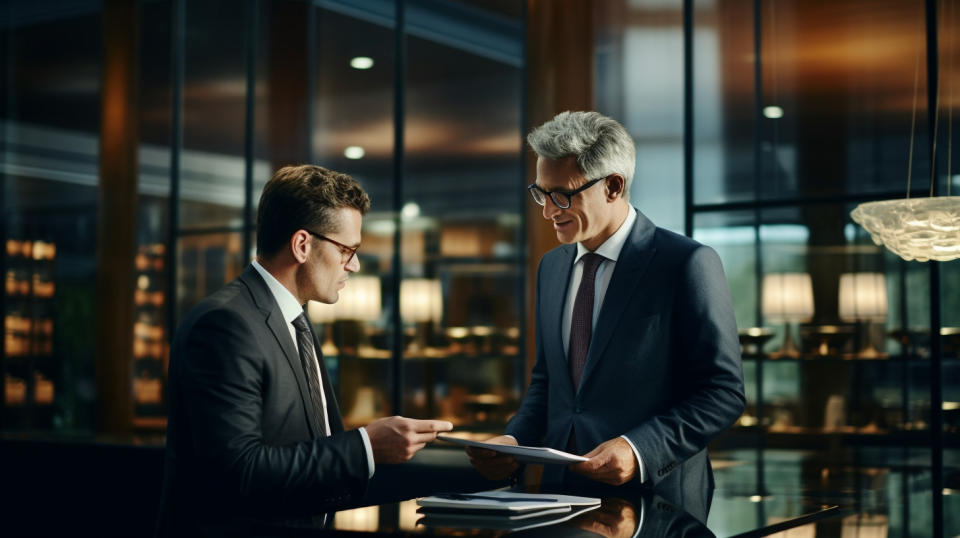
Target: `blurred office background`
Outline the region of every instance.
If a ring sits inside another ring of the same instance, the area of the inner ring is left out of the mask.
[[[532,280],[539,257],[557,242],[524,189],[534,178],[524,133],[563,110],[596,109],[623,122],[638,144],[632,202],[656,223],[714,246],[723,260],[741,332],[748,407],[738,424],[711,445],[719,485],[709,523],[718,534],[757,527],[823,504],[839,504],[856,511],[836,528],[844,536],[960,535],[960,262],[906,262],[874,242],[848,215],[859,202],[904,197],[909,175],[912,196],[960,192],[960,175],[953,174],[953,108],[960,95],[960,15],[951,2],[890,0],[456,0],[9,1],[0,6],[0,154],[4,340],[0,361],[0,435],[7,454],[44,454],[0,486],[4,496],[55,490],[56,461],[109,463],[113,452],[135,447],[142,475],[124,477],[117,487],[137,487],[140,509],[107,531],[148,527],[158,496],[170,336],[189,307],[239,274],[253,255],[256,203],[271,172],[286,164],[310,162],[352,174],[372,196],[373,208],[364,220],[360,267],[335,306],[309,305],[348,428],[391,414],[445,419],[480,439],[501,431],[522,397],[533,358]]]

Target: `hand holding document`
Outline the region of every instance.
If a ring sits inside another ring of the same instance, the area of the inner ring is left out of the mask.
[[[436,439],[467,447],[480,448],[511,456],[518,462],[540,464],[559,464],[566,465],[581,462],[588,461],[588,458],[545,447],[534,447],[500,444],[496,443],[473,441],[439,434]]]

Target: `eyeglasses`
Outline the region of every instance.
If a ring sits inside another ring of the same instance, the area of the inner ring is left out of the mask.
[[[575,190],[569,191],[556,190],[552,191],[546,191],[539,187],[536,183],[532,183],[527,187],[535,202],[541,206],[545,206],[547,195],[559,209],[566,209],[570,207],[572,197],[577,194],[589,188],[607,177],[607,176],[593,179]]]
[[[343,260],[342,263],[347,266],[353,259],[360,246],[352,247],[343,244],[337,241],[323,235],[304,228],[308,233],[317,238],[332,243],[340,249]]]

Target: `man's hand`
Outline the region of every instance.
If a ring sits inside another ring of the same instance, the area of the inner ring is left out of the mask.
[[[519,465],[512,456],[499,453],[491,450],[473,447],[467,447],[466,451],[471,463],[478,471],[483,476],[489,480],[503,480],[509,477],[519,466]],[[492,438],[486,441],[487,443],[516,446],[519,443],[511,436],[504,435]]]
[[[604,499],[600,509],[592,510],[572,520],[571,524],[575,527],[606,537],[621,537],[626,538],[634,536],[637,530],[637,512],[633,505],[621,499],[612,498]]]
[[[638,471],[636,457],[628,442],[621,437],[616,437],[601,444],[590,452],[584,455],[589,461],[577,463],[570,466],[571,470],[592,479],[611,485],[621,485],[634,478]]]
[[[420,420],[397,416],[393,416],[376,420],[365,427],[370,441],[375,463],[382,464],[389,464],[402,463],[408,461],[429,442],[434,441],[438,432],[451,431],[453,426],[450,422],[433,420]]]

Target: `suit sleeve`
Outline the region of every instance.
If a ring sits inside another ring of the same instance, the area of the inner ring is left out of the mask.
[[[541,444],[546,431],[548,390],[549,381],[546,361],[544,357],[541,326],[540,294],[541,276],[543,265],[542,259],[538,267],[535,313],[536,319],[535,341],[536,359],[531,375],[530,384],[518,410],[505,429],[505,433],[516,438],[519,444],[536,446]]]
[[[745,401],[738,335],[728,287],[719,257],[710,247],[700,246],[691,253],[684,266],[674,305],[675,325],[671,336],[675,350],[673,356],[679,363],[675,371],[680,377],[672,382],[681,395],[673,406],[628,432],[627,436],[636,445],[643,457],[647,478],[655,484],[682,462],[705,448],[711,440],[734,423],[743,412]]]
[[[209,312],[198,320],[186,337],[179,365],[180,395],[190,422],[195,452],[213,480],[228,493],[257,507],[271,506],[298,507],[302,503],[316,504],[340,502],[365,488],[368,473],[364,444],[358,430],[340,433],[329,437],[280,446],[266,444],[261,433],[264,377],[269,374],[263,354],[253,331],[241,316],[228,310],[219,309]]]

